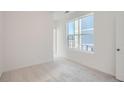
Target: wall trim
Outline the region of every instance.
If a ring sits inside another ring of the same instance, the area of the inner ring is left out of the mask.
[[[84,64],[82,64],[79,62],[75,60],[73,60],[68,57],[64,57],[65,59],[73,62],[83,66],[85,67],[93,70],[96,71],[109,75],[115,77],[115,75],[108,73],[102,70],[98,69],[94,67],[89,66]]]
[[[32,64],[28,64],[15,67],[7,69],[4,69],[4,72],[13,71],[14,70],[21,69],[32,66],[41,64],[53,62],[53,59],[49,59],[51,60],[41,61],[41,63]]]

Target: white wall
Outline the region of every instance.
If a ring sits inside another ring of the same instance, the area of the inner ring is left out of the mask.
[[[2,39],[3,35],[3,14],[4,13],[0,12],[0,77],[3,71],[3,37]]]
[[[57,55],[58,57],[62,57],[64,55],[64,44],[63,44],[64,43],[63,38],[64,38],[64,33],[63,33],[63,25],[62,24],[64,24],[62,22],[57,24]],[[62,23],[62,24],[61,23]]]
[[[114,12],[94,12],[95,21],[94,25],[95,24],[94,28],[95,38],[95,53],[93,54],[86,53],[82,53],[82,52],[70,49],[69,50],[66,46],[66,41],[67,40],[63,39],[65,42],[64,41],[65,48],[64,46],[65,50],[65,55],[62,55],[65,57],[79,63],[84,65],[98,70],[112,75],[115,75],[115,52],[114,54],[115,50],[115,39],[114,41],[115,37],[114,33],[115,27],[115,17]],[[66,20],[71,19],[75,17],[76,17],[87,14],[88,13],[90,12],[77,12],[75,13],[71,13],[70,15],[66,16],[65,21],[66,23]],[[64,33],[67,31],[63,30]]]
[[[54,19],[54,27],[55,31],[54,35],[54,39],[57,39],[55,40],[54,41],[54,50],[55,54],[54,52],[56,58],[57,57],[62,57],[64,54],[64,43],[63,38],[64,40],[64,36],[63,29],[64,31],[63,27],[64,29],[63,23],[64,25],[63,21],[60,20],[58,23],[58,20]],[[59,16],[61,15],[56,15],[57,18],[61,17]],[[53,16],[53,18],[54,18],[54,17]],[[60,21],[61,21],[61,22],[60,23]]]
[[[4,62],[5,68],[4,66],[4,71],[12,70],[13,69],[31,65],[35,64],[39,64],[44,62],[48,62],[52,60],[53,60],[53,54],[52,35],[52,19],[49,13],[50,12],[5,12],[5,28],[4,47]]]
[[[4,57],[4,69],[5,71],[14,69],[35,64],[37,64],[50,61],[53,57],[53,53],[52,36],[53,35],[52,30],[52,22],[51,17],[48,12],[7,12],[5,13],[4,14],[5,18],[4,22],[5,26],[4,33],[4,48],[3,50],[4,54],[3,59]],[[115,54],[114,56],[115,48],[114,35],[115,23],[115,19],[114,12],[94,12],[95,20],[95,53],[93,54],[88,54],[73,50],[67,48],[66,45],[66,41],[64,37],[66,31],[65,30],[65,22],[67,19],[71,19],[75,17],[83,15],[88,13],[90,12],[80,12],[76,13],[72,13],[64,19],[63,18],[59,19],[59,23],[57,23],[58,27],[58,35],[61,42],[56,41],[59,42],[59,55],[70,59],[92,68],[96,69],[109,74],[114,75],[115,75]],[[61,45],[65,45],[66,46],[61,46]],[[0,19],[1,21],[1,17],[0,15]],[[0,50],[2,51],[1,47]]]

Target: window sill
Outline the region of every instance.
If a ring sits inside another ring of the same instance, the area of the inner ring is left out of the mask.
[[[78,52],[83,53],[90,54],[94,54],[94,52],[86,51],[81,50],[77,48],[68,48],[69,50]]]

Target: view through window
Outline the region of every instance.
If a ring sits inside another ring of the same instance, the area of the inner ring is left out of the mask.
[[[68,47],[70,48],[74,48],[82,50],[80,51],[94,52],[94,15],[92,14],[91,14],[77,18],[74,19],[67,22],[67,33]]]

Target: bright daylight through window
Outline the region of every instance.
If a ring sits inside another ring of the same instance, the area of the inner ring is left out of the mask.
[[[71,48],[79,49],[79,50],[87,52],[94,52],[94,16],[93,14],[89,14],[81,17],[77,18],[76,18],[67,22],[67,35],[68,47]]]

